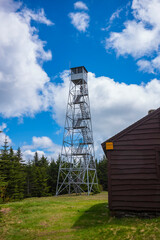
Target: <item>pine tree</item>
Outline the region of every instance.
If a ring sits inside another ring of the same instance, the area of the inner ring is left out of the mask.
[[[4,145],[2,146],[1,155],[3,158],[4,160],[5,156],[7,158],[8,157],[9,149],[8,150],[9,147],[7,139],[7,138],[5,135]]]
[[[2,146],[0,160],[0,201],[3,202],[7,200],[7,190],[9,179],[9,152],[8,148],[9,148],[8,144],[7,137],[5,137],[4,145]]]
[[[24,188],[26,176],[25,175],[25,166],[22,156],[21,150],[22,149],[18,148],[16,154],[15,162],[17,174],[16,176],[17,180],[16,178],[17,184],[16,182],[18,189],[18,199],[23,199],[24,195]]]
[[[4,202],[5,200],[6,191],[7,185],[6,176],[4,172],[3,160],[1,159],[1,155],[0,158],[0,203]]]
[[[32,178],[31,191],[31,195],[35,197],[40,197],[49,195],[48,194],[49,188],[47,183],[48,181],[48,176],[47,174],[48,162],[47,160],[43,155],[40,160],[39,160],[37,152],[36,151],[34,158],[32,166]]]
[[[33,176],[32,171],[32,164],[30,160],[29,160],[26,166],[25,167],[25,174],[26,178],[25,187],[25,197],[31,197],[32,195],[32,191],[33,179],[32,174]]]
[[[39,160],[38,153],[36,151],[34,157],[34,162],[35,166],[39,166]]]
[[[32,165],[31,172],[31,196],[36,197],[40,196],[39,195],[39,176],[38,172],[39,160],[38,154],[36,151],[34,157],[31,167]]]
[[[20,147],[18,147],[16,155],[18,160],[20,163],[24,163],[22,156],[22,153]]]
[[[9,174],[8,179],[7,196],[8,198],[15,201],[16,200],[18,200],[23,199],[24,195],[24,183],[25,179],[24,172],[24,168],[22,163],[21,151],[20,149],[16,151],[19,152],[15,154],[12,148],[13,147],[10,147],[9,154]]]
[[[47,170],[48,164],[47,158],[46,158],[43,156],[42,156],[36,169],[37,179],[37,191],[38,197],[47,196],[48,194],[49,188],[47,184],[48,180]]]
[[[48,168],[48,162],[46,156],[45,158],[43,154],[39,162],[39,166],[43,167]]]
[[[97,173],[100,185],[102,186],[103,190],[108,190],[108,173],[107,160],[105,156],[103,156],[103,158],[98,162],[97,163]]]
[[[6,195],[7,193],[7,198],[11,200],[13,199],[13,196],[15,192],[15,176],[16,178],[15,169],[15,163],[14,165],[15,158],[14,154],[13,149],[14,148],[10,147],[8,155],[8,168],[9,166],[8,173],[8,182],[7,191]]]
[[[55,159],[52,159],[50,165],[49,163],[48,172],[48,184],[50,187],[50,192],[53,196],[56,192],[57,179],[58,175],[59,163],[60,159],[56,161],[58,162],[57,163],[53,160]]]

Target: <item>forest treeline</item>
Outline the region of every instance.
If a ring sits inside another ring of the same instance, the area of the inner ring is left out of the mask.
[[[20,200],[24,198],[31,197],[39,197],[55,195],[56,191],[57,178],[60,160],[60,155],[57,160],[52,159],[49,162],[45,156],[39,157],[37,151],[31,161],[25,162],[20,148],[15,152],[12,147],[9,147],[7,141],[5,140],[4,144],[1,151],[0,158],[0,203],[11,201],[15,201]],[[97,173],[101,190],[107,190],[107,161],[105,157],[104,157],[98,161],[96,159]]]

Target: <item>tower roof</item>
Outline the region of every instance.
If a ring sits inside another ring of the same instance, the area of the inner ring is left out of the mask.
[[[87,69],[83,66],[80,66],[76,67],[70,68],[71,70],[79,68],[84,68],[87,73],[88,73]]]

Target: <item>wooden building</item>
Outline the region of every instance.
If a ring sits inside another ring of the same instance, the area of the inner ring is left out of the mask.
[[[156,215],[160,215],[160,108],[156,109],[158,110],[152,111],[146,116],[108,140],[101,144],[108,161],[108,174],[109,208],[112,215],[122,215],[133,214],[145,216]]]

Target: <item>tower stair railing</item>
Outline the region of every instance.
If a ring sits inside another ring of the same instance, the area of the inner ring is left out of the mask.
[[[82,95],[78,95],[75,97],[74,104],[78,104],[80,99],[81,99]]]

